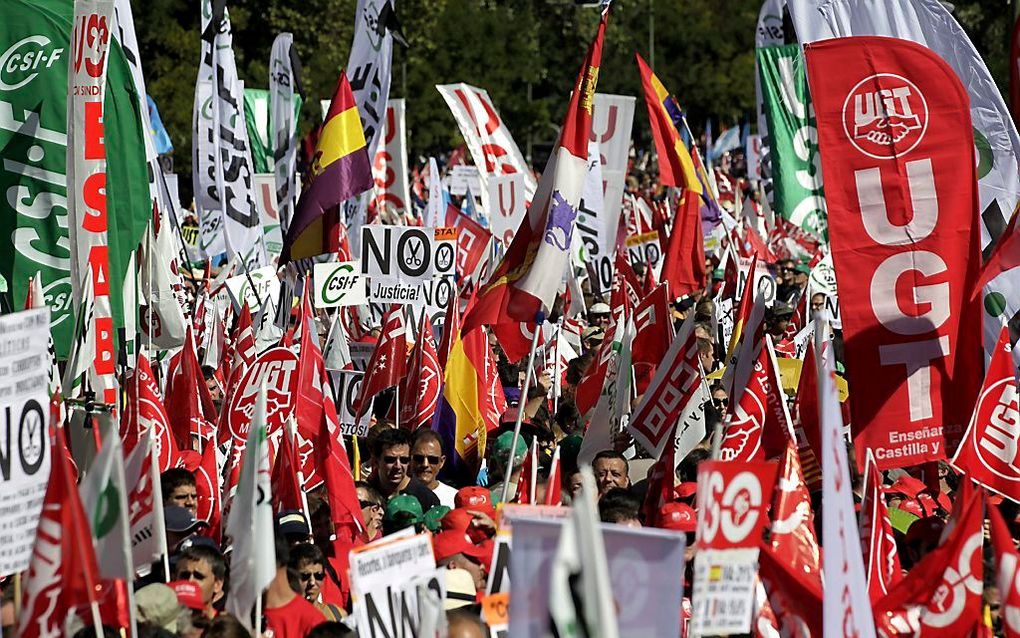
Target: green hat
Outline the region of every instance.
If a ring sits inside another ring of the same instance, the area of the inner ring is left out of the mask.
[[[417,499],[413,496],[402,494],[394,497],[388,502],[385,509],[384,518],[385,522],[390,522],[397,521],[408,524],[417,524],[423,521],[424,517],[421,505]]]
[[[572,468],[577,466],[577,459],[583,439],[580,435],[572,434],[565,437],[559,442],[560,448],[560,461],[563,468]]]
[[[795,272],[807,275],[810,275],[811,269],[807,264],[803,263],[799,263],[792,268]]]
[[[441,519],[452,509],[447,506],[442,505],[438,505],[430,508],[424,515],[424,524],[429,531],[436,533],[441,529]]]
[[[507,431],[497,437],[493,450],[494,458],[504,463],[508,457],[513,439],[513,432]],[[523,458],[527,454],[528,446],[523,435],[518,437],[515,454],[515,462],[522,462]]]

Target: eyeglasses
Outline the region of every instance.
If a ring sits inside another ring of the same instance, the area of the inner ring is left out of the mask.
[[[314,579],[319,582],[322,582],[324,579],[324,574],[323,570],[318,572],[300,572],[300,580],[303,582],[308,582]]]
[[[207,579],[208,575],[201,572],[192,570],[193,571],[182,571],[177,573],[178,580],[194,580],[201,581]]]
[[[382,457],[383,463],[390,465],[398,463],[402,465],[408,465],[410,461],[410,456],[391,456],[387,455]]]
[[[713,403],[718,406],[724,406],[728,405],[728,398],[713,398]]]
[[[377,508],[382,509],[382,505],[374,501],[366,500],[359,500],[359,504],[362,509],[371,508]]]
[[[419,454],[414,454],[412,457],[415,462],[419,464],[423,464],[427,461],[431,465],[439,465],[441,458],[440,456]]]

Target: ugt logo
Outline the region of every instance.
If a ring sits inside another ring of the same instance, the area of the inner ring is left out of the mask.
[[[889,159],[906,154],[918,145],[925,134],[928,124],[928,109],[926,99],[916,85],[901,76],[887,73],[878,73],[861,80],[849,93],[845,99],[842,112],[844,131],[851,143],[864,154],[875,159]]]

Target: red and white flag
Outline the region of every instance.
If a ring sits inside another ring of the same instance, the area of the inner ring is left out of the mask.
[[[166,388],[166,412],[170,418],[171,430],[179,450],[190,450],[195,447],[193,443],[195,438],[207,439],[212,433],[212,424],[216,423],[218,415],[209,391],[205,383],[203,373],[197,357],[194,331],[189,327],[182,350],[171,359]]]
[[[125,479],[129,488],[128,497],[128,512],[132,550],[132,560],[137,575],[144,576],[150,573],[152,564],[167,552],[161,495],[160,474],[159,469],[156,465],[155,447],[150,430],[125,460]]]
[[[869,596],[872,603],[877,603],[903,576],[897,547],[884,496],[881,475],[869,455],[864,477],[863,499],[861,505],[859,521],[860,536],[867,574]]]
[[[1005,638],[1020,638],[1020,569],[1020,555],[1017,551],[1012,535],[1001,513],[996,506],[988,506],[988,517],[990,521],[991,539],[997,559],[997,574],[996,583],[999,589],[1000,605],[999,615],[1003,621],[1002,626]]]
[[[440,366],[435,342],[427,313],[423,313],[417,339],[413,348],[408,366],[407,375],[401,381],[400,427],[413,431],[426,424],[432,419],[439,401],[443,380],[442,370]]]
[[[273,505],[274,511],[278,514],[283,511],[292,510],[304,511],[303,487],[299,478],[299,469],[291,427],[284,427],[281,435],[280,444],[272,468],[271,478]]]
[[[128,374],[125,389],[126,402],[121,422],[121,434],[125,449],[129,454],[142,438],[151,432],[158,471],[163,472],[180,465],[180,452],[171,428],[169,419],[147,358],[141,354],[137,360],[136,369]]]
[[[978,279],[981,261],[976,161],[959,161],[974,156],[974,139],[968,97],[958,77],[944,60],[928,48],[905,40],[877,37],[847,37],[805,45],[810,92],[814,102],[826,193],[833,262],[837,273],[858,467],[863,467],[867,448],[873,449],[879,469],[902,467],[943,459],[955,447],[973,408],[972,400],[980,387],[982,364],[981,305],[971,294]]]
[[[216,445],[210,444],[204,448],[200,464],[195,471],[196,492],[197,496],[196,519],[207,522],[208,526],[199,533],[220,543],[222,537],[222,493],[220,465],[218,461],[218,450]]]
[[[636,333],[632,346],[632,361],[638,394],[643,394],[651,380],[656,368],[663,359],[663,344],[671,342],[674,336],[672,316],[669,305],[669,285],[663,284],[654,288],[634,309],[634,318]]]
[[[1003,326],[986,372],[984,382],[978,397],[969,426],[951,462],[953,466],[983,486],[1016,502],[1020,502],[1020,451],[1017,444],[1017,429],[1020,425],[1020,413],[1018,409],[1018,386],[1011,351],[1009,327]]]
[[[782,454],[789,441],[793,441],[793,433],[779,375],[771,347],[771,337],[765,336],[760,345],[747,385],[742,392],[735,392],[730,395],[739,397],[729,413],[721,448],[721,460],[762,460]]]
[[[516,495],[514,501],[519,504],[536,504],[536,495],[538,476],[538,440],[536,436],[532,441],[531,445],[525,458],[520,477],[518,481]]]
[[[562,505],[562,468],[560,460],[560,448],[557,444],[552,457],[546,488],[544,503],[546,505]]]
[[[404,318],[403,306],[394,304],[382,318],[382,333],[369,361],[355,404],[355,411],[359,417],[367,413],[371,407],[373,398],[381,391],[399,384],[406,374],[407,360],[406,329]]]
[[[795,444],[790,440],[780,463],[778,478],[774,494],[771,514],[770,543],[777,559],[786,564],[791,573],[798,574],[800,578],[810,580],[814,588],[821,592],[821,556],[815,530],[810,495],[804,480]]]

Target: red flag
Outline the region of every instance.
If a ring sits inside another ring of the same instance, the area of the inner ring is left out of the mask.
[[[823,638],[823,599],[821,586],[815,578],[805,578],[803,574],[792,569],[790,564],[780,552],[763,544],[759,556],[759,576],[766,591],[776,618],[776,628],[783,631],[780,635],[801,638]],[[764,637],[778,634],[763,633]]]
[[[508,407],[503,388],[498,375],[496,359],[493,349],[489,347],[483,332],[477,332],[464,336],[464,347],[468,357],[474,361],[483,360],[482,373],[480,389],[482,393],[481,402],[482,420],[485,425],[487,433],[496,430],[499,426],[503,415]]]
[[[632,343],[632,359],[638,395],[643,394],[657,366],[663,357],[663,345],[672,341],[673,335],[673,325],[666,285],[659,285],[641,301],[634,311],[634,318],[636,333]]]
[[[193,437],[205,438],[211,434],[210,424],[217,421],[218,414],[206,384],[195,350],[193,330],[189,326],[183,348],[170,362],[166,396],[167,413],[170,417],[171,431],[180,450],[193,450]]]
[[[512,363],[516,363],[530,353],[531,344],[535,329],[541,330],[540,326],[535,328],[535,322],[504,322],[490,325],[490,327],[508,360]],[[540,333],[537,345],[544,343],[544,334]]]
[[[371,407],[371,399],[384,389],[398,385],[406,373],[407,362],[406,329],[404,319],[403,306],[394,304],[382,318],[382,331],[378,342],[369,361],[354,407],[359,417],[365,414]]]
[[[180,452],[172,432],[169,419],[147,358],[143,355],[139,355],[135,370],[128,372],[125,387],[126,402],[121,421],[121,434],[126,454],[130,453],[143,435],[151,429],[160,473],[180,465]]]
[[[536,503],[536,493],[538,474],[538,467],[537,448],[538,440],[535,436],[525,458],[518,483],[514,502],[528,505]]]
[[[805,46],[810,89],[814,102],[823,173],[829,186],[826,193],[833,262],[837,272],[842,274],[839,289],[857,462],[863,468],[866,449],[873,449],[879,469],[903,467],[946,458],[948,450],[954,449],[970,416],[981,379],[982,307],[970,294],[978,280],[981,261],[976,161],[959,162],[961,157],[973,159],[974,147],[969,101],[958,77],[943,59],[926,47],[905,40],[877,37],[853,37],[828,40]]]
[[[706,272],[703,235],[700,212],[701,198],[693,191],[684,191],[683,197],[677,207],[670,235],[664,253],[661,275],[661,281],[668,284],[673,294],[677,296],[689,295],[704,287]]]
[[[206,522],[210,526],[200,532],[203,536],[213,539],[219,543],[222,539],[222,510],[221,499],[222,491],[216,445],[210,444],[206,445],[203,451],[201,462],[195,473],[197,504],[196,518]]]
[[[280,444],[273,466],[271,478],[273,506],[276,513],[288,510],[298,510],[303,511],[302,487],[298,475],[299,469],[295,447],[289,427],[284,427],[281,435]]]
[[[450,204],[447,208],[445,219],[446,226],[457,228],[457,259],[456,270],[460,281],[462,282],[473,274],[479,262],[485,255],[489,247],[492,236],[491,232]]]
[[[615,311],[618,307],[633,308],[639,304],[642,296],[643,287],[626,256],[626,250],[618,250],[616,255],[614,268],[615,270],[609,306]]]
[[[722,443],[721,460],[762,460],[776,456],[786,449],[787,441],[793,441],[785,400],[782,394],[781,385],[770,351],[768,337],[761,345],[746,388],[737,394],[739,398],[729,414]]]
[[[997,506],[988,506],[988,518],[990,519],[991,539],[997,559],[997,574],[996,583],[999,589],[1000,605],[999,617],[1003,620],[1002,627],[1006,638],[1020,638],[1020,574],[1018,570],[1020,558],[1009,529]]]
[[[562,504],[562,469],[560,461],[560,447],[556,446],[551,462],[545,495],[544,504],[557,506]]]
[[[244,304],[241,309],[231,342],[233,350],[233,355],[230,365],[231,374],[235,370],[245,370],[253,364],[257,355],[257,351],[252,317],[248,305]],[[228,375],[228,381],[232,375]]]
[[[772,518],[770,541],[776,559],[785,563],[791,573],[798,574],[798,578],[810,580],[814,588],[820,591],[822,587],[820,551],[814,528],[814,518],[811,508],[810,496],[801,471],[800,462],[795,445],[790,441],[780,462],[779,475],[774,494],[771,514]]]
[[[1003,326],[985,375],[985,379],[977,400],[972,418],[964,437],[952,460],[954,466],[980,484],[1015,501],[1020,502],[1020,461],[1015,434],[1018,408],[1018,387],[1011,352],[1009,326]]]
[[[809,339],[793,409],[795,438],[797,442],[803,471],[807,484],[812,491],[821,489],[821,471],[818,459],[821,448],[817,385],[813,339]]]
[[[921,638],[969,638],[982,622],[983,563],[982,549],[983,539],[983,496],[976,490],[965,508],[963,516],[943,544],[930,552],[883,598],[874,606],[876,625],[881,629],[889,616],[910,608],[920,608],[920,631],[915,635]]]
[[[89,623],[99,621],[100,577],[89,523],[78,494],[75,473],[70,464],[63,428],[58,427],[51,439],[51,469],[29,568],[25,582],[18,634],[24,638],[40,638],[65,635],[66,622],[71,616],[79,615]]]
[[[450,295],[443,323],[442,333],[437,352],[439,364],[441,369],[445,370],[450,351],[453,345],[454,337],[460,333],[461,325],[459,298],[459,291],[455,291],[455,294]]]
[[[594,408],[603,389],[611,360],[618,355],[613,348],[616,331],[625,329],[622,321],[618,321],[610,326],[599,348],[597,357],[589,366],[587,371],[578,384],[575,391],[575,405],[582,416],[586,415]]]
[[[400,426],[413,431],[429,423],[433,416],[439,401],[443,379],[435,343],[427,313],[423,313],[418,336],[411,354],[407,373],[401,384]]]
[[[668,444],[659,458],[652,467],[648,479],[648,487],[643,504],[644,521],[647,526],[659,526],[661,522],[659,518],[659,513],[663,506],[675,500],[675,481],[676,477],[675,446]],[[675,427],[670,429],[671,433],[675,431]]]
[[[864,478],[864,487],[859,520],[861,541],[866,569],[869,594],[872,604],[877,603],[903,577],[896,544],[883,492],[881,476],[876,466],[869,459]]]
[[[757,264],[757,255],[753,255],[751,262],[734,323],[734,327],[727,350],[727,360],[731,359],[735,352],[745,327],[751,322],[756,293],[754,284]]]

